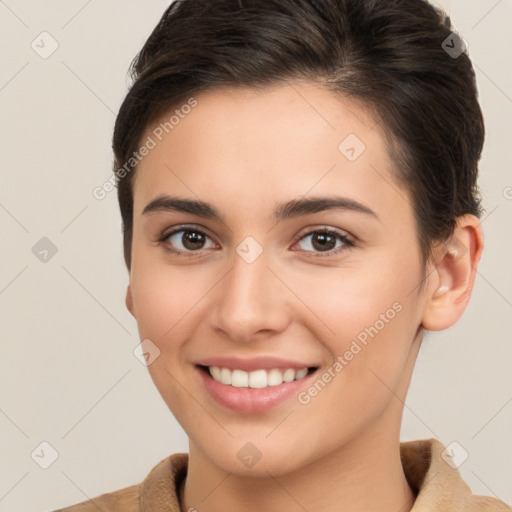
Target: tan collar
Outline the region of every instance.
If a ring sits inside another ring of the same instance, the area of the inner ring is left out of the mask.
[[[188,453],[176,453],[160,461],[151,471],[141,485],[140,494],[140,508],[141,512],[180,512],[178,496],[181,482],[186,477],[188,464]]]
[[[494,498],[472,494],[470,487],[464,482],[458,470],[450,465],[442,456],[445,446],[438,440],[434,438],[429,439],[401,442],[400,447],[401,460],[407,480],[413,489],[418,493],[411,512],[431,512],[435,511],[450,512],[481,512],[485,511],[502,512],[511,512],[512,508]],[[450,458],[445,455],[447,461]]]

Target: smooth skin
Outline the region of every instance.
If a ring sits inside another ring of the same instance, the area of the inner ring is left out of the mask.
[[[422,336],[421,326],[432,331],[447,329],[459,319],[468,304],[484,242],[479,220],[470,214],[459,218],[452,243],[438,245],[424,275],[411,201],[407,191],[397,180],[380,125],[362,105],[328,91],[313,82],[298,81],[258,90],[221,88],[196,95],[197,104],[140,163],[135,174],[132,261],[126,304],[137,321],[141,341],[148,338],[160,349],[160,355],[148,368],[158,391],[189,437],[189,467],[181,505],[183,511],[220,512],[225,510],[299,512],[410,510],[415,497],[406,480],[400,463],[399,439],[403,407]],[[403,307],[308,404],[302,405],[295,396],[265,413],[242,414],[220,406],[207,392],[193,363],[212,356],[275,356],[319,366],[321,376],[365,328],[372,326],[396,302]],[[370,208],[375,215],[350,210],[332,209],[277,221],[271,216],[276,205],[295,199],[334,196],[348,198]],[[142,214],[145,206],[162,194],[209,203],[221,213],[222,221],[170,210]],[[338,147],[349,134],[355,134],[367,148],[355,161],[348,160]],[[159,237],[184,224],[186,229],[198,228],[207,236],[192,246],[181,232],[158,243]],[[235,250],[250,235],[264,251],[249,264]],[[256,446],[262,457],[252,468],[244,465],[236,453],[249,442]],[[335,234],[327,247],[318,243],[321,228],[332,229],[355,243],[351,247]],[[151,135],[154,126],[149,126],[142,140]]]

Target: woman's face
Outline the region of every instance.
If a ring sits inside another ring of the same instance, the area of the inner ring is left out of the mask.
[[[263,475],[266,470],[275,475],[296,469],[363,439],[398,440],[403,403],[420,340],[417,334],[428,288],[419,289],[423,276],[412,207],[407,191],[395,181],[380,126],[356,104],[307,82],[255,91],[246,89],[210,91],[194,96],[194,101],[161,119],[168,124],[150,126],[141,140],[150,148],[137,167],[134,185],[134,218],[131,277],[127,299],[150,357],[148,369],[161,395],[190,438],[191,447],[222,469],[239,474]],[[218,382],[206,372],[209,365],[229,370],[212,370],[218,379],[231,379],[234,385]],[[304,376],[301,367],[317,369]]]

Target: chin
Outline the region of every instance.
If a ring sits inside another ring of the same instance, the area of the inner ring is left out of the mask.
[[[276,476],[287,474],[301,468],[310,462],[302,458],[303,454],[297,456],[299,451],[288,447],[275,447],[268,443],[266,447],[262,443],[247,441],[238,441],[232,439],[226,444],[218,444],[213,452],[211,444],[203,452],[210,463],[224,471],[242,477],[267,478],[271,475]],[[295,453],[295,457],[291,456]]]

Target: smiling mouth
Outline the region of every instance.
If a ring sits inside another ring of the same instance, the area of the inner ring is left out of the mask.
[[[276,386],[302,379],[308,375],[316,371],[319,367],[305,367],[300,369],[284,368],[260,369],[248,372],[240,369],[235,369],[223,368],[216,366],[211,366],[197,365],[201,370],[214,380],[228,386],[240,388],[248,388],[259,389]]]

